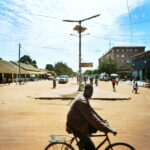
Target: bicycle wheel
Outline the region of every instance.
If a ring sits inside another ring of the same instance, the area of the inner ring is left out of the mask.
[[[135,148],[134,148],[130,145],[126,143],[118,142],[119,143],[114,143],[108,146],[105,150],[135,150]]]
[[[52,142],[54,143],[50,143],[44,150],[74,150],[74,148],[70,145],[64,142]]]

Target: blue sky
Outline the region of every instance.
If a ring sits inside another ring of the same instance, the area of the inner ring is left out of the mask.
[[[88,29],[83,33],[82,40],[82,62],[93,62],[94,66],[92,69],[98,68],[98,59],[113,46],[146,46],[146,50],[150,50],[150,28],[149,30],[150,22],[150,0],[110,0],[99,0],[61,0],[0,0],[0,57],[5,60],[9,61],[11,60],[18,61],[18,44],[20,43],[22,47],[21,50],[21,56],[25,55],[29,55],[32,59],[36,60],[39,68],[45,68],[46,64],[54,64],[61,61],[65,62],[70,67],[76,72],[78,69],[78,59],[79,54],[78,45],[78,33],[72,29],[77,24],[73,23],[64,22],[61,20],[65,19],[78,20],[90,17],[94,15],[100,14],[100,17],[85,21],[81,24]],[[92,68],[83,68],[82,71]],[[76,34],[73,36],[69,35],[71,34]]]

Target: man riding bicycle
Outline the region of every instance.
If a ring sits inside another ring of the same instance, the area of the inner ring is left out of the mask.
[[[87,84],[85,87],[84,92],[85,93],[81,94],[76,98],[75,99],[67,115],[67,118],[66,129],[68,133],[72,133],[80,139],[80,144],[81,144],[83,149],[88,150],[95,150],[95,148],[94,144],[90,138],[90,134],[95,132],[98,130],[99,130],[105,133],[112,132],[115,136],[117,133],[118,132],[114,129],[110,128],[105,120],[98,115],[90,105],[89,100],[91,97],[93,93],[93,87],[91,84]]]

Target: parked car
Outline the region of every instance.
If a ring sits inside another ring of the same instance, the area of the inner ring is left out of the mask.
[[[68,76],[66,75],[61,75],[58,80],[58,83],[67,83],[68,81]]]
[[[110,76],[109,75],[105,73],[101,73],[99,77],[99,80],[104,81],[109,81],[110,80]]]

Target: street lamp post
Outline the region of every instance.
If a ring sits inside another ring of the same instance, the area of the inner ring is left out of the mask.
[[[62,21],[69,22],[76,22],[80,24],[76,26],[75,25],[74,30],[77,30],[79,34],[79,86],[78,90],[81,91],[82,91],[81,86],[82,79],[80,78],[82,78],[81,75],[81,33],[87,29],[87,28],[82,27],[81,24],[83,22],[87,20],[89,20],[96,17],[100,16],[100,14],[94,16],[87,18],[86,18],[82,20],[64,20]]]

